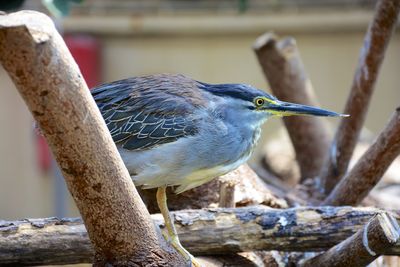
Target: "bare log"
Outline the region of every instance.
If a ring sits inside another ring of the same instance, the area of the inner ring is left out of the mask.
[[[380,0],[377,4],[373,20],[370,24],[361,49],[358,64],[349,96],[343,113],[351,115],[347,118],[342,119],[338,128],[333,142],[332,143],[328,159],[325,163],[321,173],[321,178],[324,185],[325,194],[328,195],[339,181],[347,170],[348,165],[359,137],[360,132],[365,120],[369,105],[381,64],[383,60],[387,46],[395,28],[400,7],[400,0]]]
[[[96,252],[96,263],[103,265],[108,263],[114,266],[122,265],[126,266],[138,264],[177,266],[184,264],[182,257],[173,250],[158,234],[145,207],[136,190],[114,144],[107,128],[77,66],[50,18],[38,12],[22,11],[8,15],[0,14],[0,61],[9,74],[45,136],[62,171],[70,191],[79,209]]]
[[[312,88],[311,82],[307,76],[294,39],[288,38],[279,41],[276,36],[270,33],[267,33],[258,38],[253,47],[256,54],[273,93],[281,100],[316,106],[318,104]],[[296,152],[296,158],[300,167],[302,179],[314,177],[318,175],[324,162],[325,157],[329,148],[329,130],[322,118],[301,116],[284,117],[284,122],[289,134]]]
[[[379,181],[392,162],[400,153],[400,108],[398,108],[392,116],[389,122],[373,144],[369,148],[359,160],[349,173],[344,177],[329,195],[324,202],[325,205],[332,205],[336,206],[345,205],[358,205],[367,195]]]
[[[243,251],[268,250],[295,251],[322,251],[328,249],[351,236],[365,225],[373,216],[381,211],[374,208],[332,207],[306,207],[286,209],[273,209],[262,206],[254,206],[232,209],[217,209],[189,210],[173,212],[178,232],[183,245],[191,252],[197,255],[227,254]],[[93,253],[84,226],[79,219],[66,219],[60,220],[52,218],[44,219],[0,222],[0,264],[9,264],[30,265],[91,262]],[[395,255],[400,255],[400,245],[399,244],[388,249],[385,253]],[[152,217],[156,224],[162,227],[163,223],[161,215],[155,213]],[[398,214],[394,213],[397,220],[399,220]]]
[[[381,255],[383,255],[398,242],[400,233],[400,228],[395,218],[388,213],[385,212],[378,214],[361,229],[357,231],[354,235],[321,254],[308,260],[302,264],[299,264],[303,267],[322,266],[337,267],[358,266],[363,267],[369,264]]]

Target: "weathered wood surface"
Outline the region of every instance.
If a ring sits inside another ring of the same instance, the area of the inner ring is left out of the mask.
[[[137,263],[168,266],[184,265],[183,258],[166,242],[159,235],[152,222],[149,214],[135,188],[128,172],[124,165],[102,117],[73,58],[50,18],[44,14],[33,11],[21,11],[16,13],[0,14],[0,62],[10,76],[39,126],[50,146],[87,228],[92,243],[96,252],[96,262],[100,265],[108,264],[129,266]],[[28,250],[23,246],[14,255]],[[6,244],[7,248],[12,244]]]
[[[370,24],[367,32],[365,36],[363,45],[360,51],[358,65],[356,70],[348,99],[344,111],[345,114],[349,114],[350,118],[343,118],[340,123],[330,149],[329,157],[324,165],[321,174],[321,178],[323,182],[326,196],[330,193],[345,173],[357,142],[368,111],[369,103],[373,93],[380,68],[384,58],[385,52],[397,23],[397,19],[400,9],[400,0],[382,0],[377,3],[374,17]]]
[[[280,100],[314,106],[318,105],[310,80],[307,75],[300,56],[295,40],[292,38],[278,39],[273,33],[266,33],[258,38],[254,43],[253,48],[274,95]],[[293,116],[291,117],[285,117],[283,120],[287,129],[296,152],[296,158],[300,167],[302,179],[311,178],[318,175],[322,166],[329,147],[330,138],[329,133],[329,129],[323,118],[307,116]]]
[[[356,267],[361,267],[366,266],[372,262],[381,255],[383,255],[397,243],[399,239],[400,231],[398,223],[394,217],[388,213],[382,212],[373,217],[364,227],[359,230],[352,236],[321,254],[308,260],[302,264],[299,264],[303,267],[325,266],[334,267],[345,267],[349,266]]]
[[[243,251],[266,250],[297,251],[322,251],[330,248],[354,234],[368,222],[368,220],[381,211],[374,208],[330,207],[305,207],[286,209],[273,209],[262,206],[254,206],[232,209],[220,209],[188,210],[173,212],[178,232],[183,245],[190,251],[196,255],[224,254]],[[11,263],[23,265],[32,264],[51,264],[88,262],[92,260],[93,251],[87,236],[86,231],[80,219],[70,219],[60,220],[52,218],[48,219],[25,220],[8,222],[0,221],[0,264]],[[400,255],[400,244],[388,249],[387,254]],[[158,213],[151,216],[157,225],[162,226],[162,218]],[[399,216],[394,212],[395,217],[399,221]]]

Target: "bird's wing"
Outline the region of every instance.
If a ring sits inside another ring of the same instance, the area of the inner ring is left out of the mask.
[[[185,119],[181,116],[177,117],[147,113],[139,110],[123,111],[112,109],[103,114],[105,120],[115,143],[121,144],[123,148],[130,150],[149,149],[155,146],[175,141],[182,137],[193,135],[197,132],[197,129],[194,121]]]
[[[162,144],[173,142],[183,137],[193,135],[197,133],[197,125],[195,116],[193,116],[193,104],[187,101],[178,95],[170,94],[169,88],[161,89],[157,89],[143,88],[144,84],[135,81],[135,77],[130,79],[116,82],[110,84],[106,84],[92,90],[92,94],[100,110],[109,129],[115,143],[119,144],[124,148],[128,150],[140,150],[149,149]]]

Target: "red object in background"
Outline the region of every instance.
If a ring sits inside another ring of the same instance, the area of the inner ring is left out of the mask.
[[[87,84],[88,84],[89,89],[99,84],[100,80],[101,73],[100,62],[100,44],[98,40],[94,37],[86,35],[64,35],[64,40],[71,53],[78,65]]]
[[[41,134],[36,131],[35,130],[36,138],[36,147],[38,166],[40,170],[44,173],[46,173],[50,171],[52,166],[52,161],[50,148],[48,146],[45,138]]]
[[[100,43],[95,37],[79,34],[81,35],[68,35],[64,36],[64,40],[72,55],[77,63],[86,82],[89,88],[91,88],[99,84],[101,77]],[[51,170],[52,164],[51,152],[44,137],[40,135],[37,135],[37,157],[40,170],[45,173]]]

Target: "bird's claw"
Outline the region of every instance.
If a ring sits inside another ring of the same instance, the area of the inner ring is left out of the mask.
[[[182,255],[187,261],[188,262],[188,266],[193,267],[202,267],[202,266],[198,260],[191,254],[181,245],[179,240],[176,235],[173,237],[168,239],[168,240],[172,246],[176,249],[178,253]]]
[[[202,267],[202,265],[200,263],[196,258],[191,255],[190,254],[189,265],[191,267]]]

